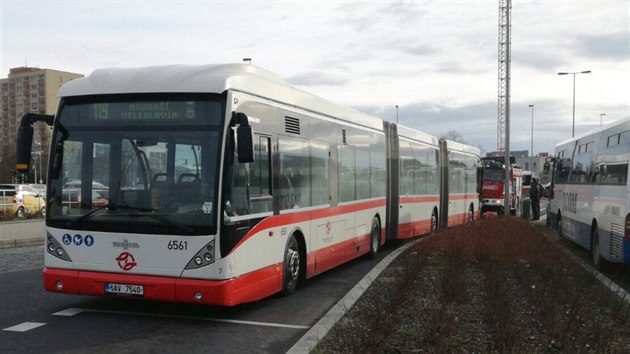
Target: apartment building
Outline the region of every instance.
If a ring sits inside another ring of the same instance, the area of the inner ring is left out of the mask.
[[[58,101],[57,94],[59,89],[64,83],[85,76],[81,74],[48,69],[43,69],[32,67],[19,67],[10,69],[7,78],[0,79],[0,182],[8,180],[10,172],[15,162],[15,151],[17,132],[21,117],[26,113],[56,114]],[[49,127],[42,123],[38,123],[35,132],[33,141],[34,161],[38,163],[33,165],[35,169],[39,168],[39,177],[46,169],[46,165],[51,132]]]

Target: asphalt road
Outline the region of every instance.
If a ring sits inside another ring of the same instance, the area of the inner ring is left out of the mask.
[[[370,260],[359,259],[309,280],[290,297],[274,296],[264,300],[231,308],[224,308],[199,305],[160,303],[137,300],[123,300],[99,297],[76,296],[44,292],[42,283],[43,246],[0,249],[0,341],[0,352],[17,353],[49,352],[70,353],[135,353],[139,352],[236,353],[285,353],[320,318],[387,254],[393,250],[392,246],[385,248],[378,259]]]

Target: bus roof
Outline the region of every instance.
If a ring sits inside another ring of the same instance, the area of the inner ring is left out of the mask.
[[[556,144],[555,149],[563,145],[589,136],[600,132],[615,128],[625,123],[630,122],[630,116],[625,118],[617,120],[608,124],[586,132],[576,136],[572,138],[567,139]]]
[[[479,148],[469,145],[449,140],[446,140],[448,149],[475,155],[480,157],[481,153],[481,152]]]
[[[436,146],[438,145],[438,138],[429,134],[412,129],[405,126],[398,125],[397,129],[400,137],[404,137],[413,140]]]
[[[234,64],[188,65],[171,65],[134,68],[113,68],[96,70],[86,77],[73,80],[63,85],[59,92],[59,97],[111,94],[144,93],[221,93],[227,90],[239,91],[297,107],[309,111],[380,130],[382,131],[383,123],[380,119],[337,104],[293,87],[277,75],[255,66],[248,64],[236,63]]]

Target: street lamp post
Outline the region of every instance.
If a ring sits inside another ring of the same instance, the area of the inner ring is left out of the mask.
[[[396,122],[398,126],[399,123],[399,110],[398,112],[399,106],[397,105],[395,105],[396,111]]]
[[[530,169],[532,172],[532,177],[534,176],[533,161],[534,150],[533,149],[533,139],[534,123],[534,105],[530,103],[529,108],[531,108],[531,141],[530,160]]]
[[[602,126],[603,122],[603,116],[607,115],[605,113],[601,113],[600,116],[600,126]]]
[[[573,75],[573,114],[572,137],[574,137],[575,133],[575,78],[576,74],[590,74],[592,70],[585,70],[587,71],[575,72],[559,72],[558,75]]]

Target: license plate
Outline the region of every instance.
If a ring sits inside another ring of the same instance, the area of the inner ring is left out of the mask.
[[[144,290],[143,286],[139,285],[120,284],[110,283],[105,283],[105,294],[121,294],[125,295],[144,296]]]

